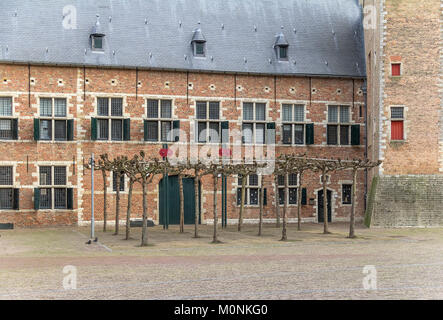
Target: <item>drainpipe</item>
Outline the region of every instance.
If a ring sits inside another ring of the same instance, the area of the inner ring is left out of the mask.
[[[367,99],[367,81],[365,80],[363,84],[362,89],[364,97],[365,118],[365,159],[369,158],[368,157],[368,120]],[[364,202],[364,206],[366,212],[367,205],[367,201],[368,181],[368,169],[365,169],[365,187]]]

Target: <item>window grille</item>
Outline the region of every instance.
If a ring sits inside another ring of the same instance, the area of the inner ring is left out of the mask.
[[[12,116],[12,98],[6,97],[0,97],[0,116]]]
[[[112,98],[111,101],[111,116],[123,116],[123,99],[121,98]]]
[[[13,173],[12,175],[13,169],[12,171],[13,167],[11,166],[2,166],[4,167],[0,167],[0,185],[13,185]]]

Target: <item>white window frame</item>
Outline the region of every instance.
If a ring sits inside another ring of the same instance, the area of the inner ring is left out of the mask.
[[[125,101],[123,97],[114,97],[102,96],[104,97],[98,96],[100,97],[96,97],[96,101],[97,135],[97,141],[111,141],[113,142],[124,141],[124,123]],[[121,126],[121,140],[116,140],[112,139],[112,120],[121,120],[122,125]],[[112,99],[121,99],[122,103],[122,116],[112,116]],[[107,139],[100,138],[100,131],[98,122],[101,120],[108,120],[108,135]],[[99,99],[108,99],[108,116],[99,115],[99,102],[98,104]]]
[[[245,145],[257,145],[256,133],[257,131],[257,124],[263,124],[264,128],[264,132],[263,143],[258,144],[261,145],[266,145],[267,143],[267,116],[268,106],[266,102],[254,101],[256,102],[248,101],[243,101],[242,104],[242,122],[241,126],[242,138],[242,144]],[[245,142],[244,139],[244,135],[243,131],[244,131],[243,125],[246,124],[252,124],[252,142]],[[253,118],[252,120],[245,120],[244,117],[244,106],[245,102],[247,104],[252,104],[252,108]],[[263,120],[257,120],[256,117],[256,105],[259,104],[263,104],[265,109],[264,110],[265,119]]]
[[[329,105],[328,104],[327,113],[327,121],[326,140],[326,144],[330,146],[347,146],[351,145],[351,141],[352,137],[351,136],[352,116],[352,109],[350,105],[344,104],[340,105],[333,104]],[[328,125],[337,126],[337,143],[335,144],[329,144],[328,141]],[[348,143],[346,144],[341,144],[341,126],[348,126]],[[331,122],[329,118],[329,108],[332,107],[337,107],[338,109],[337,122]],[[348,122],[342,122],[341,119],[341,108],[342,108],[344,107],[348,108],[349,113],[349,117]]]
[[[38,139],[42,141],[55,142],[59,142],[68,141],[68,103],[68,99],[64,97],[47,97],[43,96],[39,98],[39,127],[40,133],[39,131],[40,139]],[[55,139],[55,125],[56,121],[65,121],[65,139]],[[42,133],[41,135],[42,125],[42,121],[51,121],[51,139],[42,139]],[[61,117],[55,115],[55,100],[65,100],[65,107],[66,105],[65,115]],[[42,115],[42,99],[51,99],[51,116]]]
[[[222,121],[221,117],[222,109],[221,102],[217,100],[197,100],[195,103],[195,120],[196,124],[195,131],[195,142],[199,144],[209,144],[218,145],[221,143],[222,137],[221,125]],[[211,133],[210,127],[210,123],[218,123],[218,142],[214,142],[210,141]],[[218,119],[211,119],[209,114],[210,110],[210,103],[218,103],[219,109]],[[198,119],[198,110],[197,103],[206,103],[206,119]],[[206,127],[205,131],[206,133],[205,141],[200,141],[199,136],[199,123],[205,123]]]
[[[150,98],[146,98],[146,105],[145,120],[149,122],[157,122],[157,140],[147,140],[147,142],[155,143],[156,142],[173,142],[173,131],[174,133],[173,124],[174,120],[173,116],[174,112],[174,99],[164,99]],[[171,104],[171,117],[167,118],[162,118],[161,113],[161,105],[162,101],[169,101]],[[150,100],[157,101],[157,112],[158,118],[150,118],[148,114],[148,103]],[[171,128],[169,134],[170,139],[164,140],[162,138],[162,122],[166,122],[170,123]]]
[[[286,146],[305,146],[306,144],[306,106],[305,104],[289,103],[282,103],[281,106],[281,119],[282,123],[281,134],[281,145]],[[299,144],[295,143],[295,129],[296,125],[303,125],[303,143]],[[283,139],[284,135],[284,126],[287,125],[291,125],[291,142],[290,144],[286,143],[285,144]],[[295,121],[295,106],[303,106],[303,120],[302,122],[298,121]],[[291,107],[291,118],[293,118],[289,121],[285,120],[283,110],[285,105],[290,105]]]
[[[41,189],[50,189],[51,195],[51,208],[40,208],[40,210],[68,210],[68,191],[67,193],[68,185],[68,165],[45,165],[43,164],[38,166],[38,182],[40,193],[40,205],[41,203]],[[65,208],[55,208],[55,189],[65,189]],[[65,167],[65,173],[66,183],[63,185],[54,185],[55,177],[55,167]],[[51,185],[41,185],[41,177],[40,168],[43,167],[51,167]]]

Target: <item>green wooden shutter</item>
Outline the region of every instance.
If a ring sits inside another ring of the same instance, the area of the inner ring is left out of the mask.
[[[144,141],[148,141],[148,124],[147,120],[144,120]]]
[[[14,140],[18,140],[18,119],[12,119],[12,139]]]
[[[302,197],[301,204],[303,205],[307,205],[307,190],[306,188],[302,188]]]
[[[73,193],[73,188],[68,188],[67,191],[67,209],[72,210],[73,208],[73,204],[74,202],[73,197],[74,191]]]
[[[180,122],[179,120],[175,120],[174,122],[173,120],[173,131],[174,141],[177,142],[180,140]]]
[[[67,141],[73,141],[74,137],[74,120],[72,119],[68,120],[67,121]]]
[[[40,120],[38,119],[34,119],[34,140],[36,141],[40,140]]]
[[[360,145],[360,125],[358,124],[356,125],[352,125],[351,128],[351,145],[356,145],[354,146]]]
[[[267,144],[275,144],[276,140],[276,136],[275,132],[276,126],[275,122],[269,122],[271,123],[267,123],[266,127],[267,129],[266,133],[267,137]]]
[[[40,190],[39,188],[35,188],[34,191],[34,208],[35,210],[39,210],[40,208]]]
[[[314,125],[313,123],[309,123],[307,124],[306,125],[306,145],[313,145],[314,143]]]
[[[97,118],[91,118],[91,140],[95,141],[96,139],[97,141]]]
[[[224,143],[229,143],[229,121],[225,121],[221,122],[221,142]]]
[[[125,141],[129,141],[130,139],[130,119],[124,119],[123,122],[123,140]]]
[[[13,209],[15,210],[19,210],[19,202],[20,194],[19,189],[14,189],[13,192]]]
[[[263,199],[264,197],[263,201],[263,205],[266,206],[267,204],[267,188],[264,188],[263,191]]]

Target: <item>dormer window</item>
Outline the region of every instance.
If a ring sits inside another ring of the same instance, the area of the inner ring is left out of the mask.
[[[277,59],[280,61],[288,61],[288,50],[289,44],[286,39],[283,33],[282,32],[276,36],[276,40],[274,46],[274,47],[276,51]]]
[[[104,49],[104,41],[105,35],[103,31],[102,30],[99,20],[99,15],[97,14],[96,16],[97,18],[95,26],[94,26],[90,36],[91,40],[91,46],[93,51],[103,51]]]
[[[195,57],[205,57],[206,55],[206,40],[200,28],[197,28],[194,32],[193,37],[191,42],[192,44],[193,49],[193,53]]]

